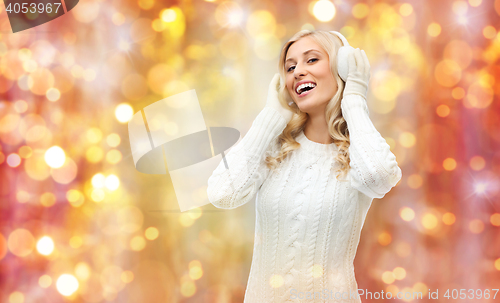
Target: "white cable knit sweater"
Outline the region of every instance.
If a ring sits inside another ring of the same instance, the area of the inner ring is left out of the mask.
[[[341,108],[350,132],[350,170],[344,182],[336,179],[334,169],[338,164],[331,156],[338,151],[335,144],[322,144],[311,141],[302,132],[295,140],[301,144],[300,148],[291,152],[275,171],[268,169],[264,161],[267,154],[276,152],[279,148],[277,138],[286,126],[286,120],[275,110],[266,106],[257,116],[247,134],[225,156],[229,170],[222,160],[209,179],[207,192],[209,200],[216,208],[232,209],[251,201],[257,193],[255,235],[253,258],[244,303],[293,302],[361,302],[358,295],[353,263],[362,227],[373,198],[381,198],[401,180],[402,173],[390,148],[370,120],[365,99],[357,95],[346,95],[342,101]]]

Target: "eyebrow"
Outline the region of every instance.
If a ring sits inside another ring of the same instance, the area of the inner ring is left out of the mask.
[[[302,54],[305,55],[306,55],[310,52],[314,52],[313,51],[320,53],[318,50],[314,49],[311,49],[306,51]],[[288,61],[293,60],[293,58],[289,58],[285,60],[285,65]]]

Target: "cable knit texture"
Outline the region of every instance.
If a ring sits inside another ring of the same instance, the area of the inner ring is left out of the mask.
[[[245,295],[244,303],[289,302],[361,302],[360,297],[356,296],[358,286],[355,279],[353,262],[367,212],[374,198],[382,198],[401,178],[401,171],[389,146],[376,129],[369,118],[365,99],[358,95],[346,95],[342,101],[341,108],[350,132],[350,170],[345,180],[336,180],[335,171],[339,164],[333,158],[338,149],[335,144],[322,144],[311,141],[302,133],[295,139],[301,144],[300,148],[290,153],[275,171],[268,169],[264,160],[266,155],[278,153],[278,137],[286,125],[285,119],[273,108],[265,107],[257,116],[248,132],[241,141],[228,152],[225,158],[229,169],[221,162],[208,180],[207,194],[210,201],[217,208],[232,209],[251,201],[257,194],[255,236],[252,264]]]

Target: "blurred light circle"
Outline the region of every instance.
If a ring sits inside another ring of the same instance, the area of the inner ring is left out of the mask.
[[[444,59],[437,64],[434,71],[434,77],[437,82],[441,85],[445,87],[452,87],[457,84],[460,80],[462,76],[462,72],[460,67],[454,60]]]
[[[406,221],[410,221],[414,219],[415,215],[415,213],[412,208],[407,207],[405,207],[400,210],[400,215],[402,219]]]
[[[438,221],[435,215],[430,213],[426,213],[422,218],[421,222],[423,226],[427,229],[433,229],[437,227],[438,223]]]
[[[336,9],[333,3],[328,0],[319,0],[314,4],[313,11],[313,16],[320,21],[325,22],[327,22],[332,20],[336,14]]]
[[[75,267],[75,273],[78,278],[83,281],[87,281],[89,278],[91,274],[91,269],[87,263],[83,262],[79,262]]]
[[[483,83],[476,81],[470,85],[465,99],[464,100],[464,105],[468,108],[474,107],[475,108],[485,108],[489,106],[493,102],[494,98],[494,92],[492,88],[489,84]]]
[[[17,100],[14,104],[14,109],[19,113],[23,113],[27,111],[28,107],[28,105],[26,101],[22,100]]]
[[[399,143],[403,146],[407,148],[409,148],[415,145],[416,141],[416,139],[415,135],[409,132],[404,132],[400,134],[399,139]]]
[[[128,233],[132,233],[138,231],[142,226],[144,218],[142,213],[137,207],[133,206],[126,206],[126,207],[118,211],[118,221],[122,231]]]
[[[53,206],[56,202],[56,197],[53,193],[49,192],[44,192],[40,197],[40,201],[41,205],[45,207],[49,207]]]
[[[15,255],[20,257],[24,257],[30,254],[33,250],[35,246],[35,240],[32,234],[28,230],[20,228],[21,229],[17,229],[10,234],[8,240],[8,247],[11,252]]]
[[[105,176],[101,173],[96,173],[92,178],[91,182],[94,188],[103,188],[105,185],[105,180],[106,180]]]
[[[49,288],[52,283],[52,278],[48,275],[43,275],[39,278],[38,282],[39,286],[43,288]]]
[[[20,156],[20,157],[25,158],[25,159],[30,157],[33,153],[33,151],[31,147],[26,145],[21,147],[20,147],[18,152]]]
[[[281,46],[281,42],[276,36],[272,35],[265,34],[261,34],[255,38],[254,49],[256,56],[263,60],[272,60],[276,58],[279,54]]]
[[[481,233],[484,229],[484,223],[479,219],[475,219],[469,222],[469,228],[471,232],[477,234]]]
[[[4,258],[8,251],[7,242],[4,236],[0,232],[0,260],[2,260]]]
[[[437,37],[441,32],[441,26],[437,23],[433,22],[428,26],[427,31],[428,35],[432,37]]]
[[[97,17],[99,13],[99,3],[101,2],[89,0],[91,1],[85,1],[78,3],[78,5],[70,12],[72,12],[75,19],[82,23],[89,23],[95,20]]]
[[[466,69],[472,61],[473,57],[473,53],[469,43],[465,41],[459,40],[451,40],[446,46],[443,51],[443,58],[446,59],[451,60],[457,64],[462,70]]]
[[[175,21],[175,20],[177,16],[175,10],[171,9],[164,9],[160,14],[161,19],[165,22],[171,22]]]
[[[251,36],[256,37],[260,35],[271,35],[275,33],[276,25],[276,21],[273,15],[269,11],[263,10],[259,10],[252,13],[249,17],[247,21],[246,27],[248,32]]]
[[[106,160],[111,164],[115,164],[121,161],[122,159],[122,155],[120,151],[115,149],[111,150],[106,154]]]
[[[116,175],[112,174],[108,176],[107,176],[105,180],[105,184],[106,188],[112,191],[116,190],[119,186],[120,185],[120,181],[118,177]]]
[[[0,119],[0,132],[7,133],[12,131],[17,128],[18,125],[21,120],[21,116],[17,114],[15,114],[9,113],[11,114],[7,114]]]
[[[447,225],[452,225],[455,221],[456,219],[454,214],[449,212],[443,214],[442,219],[443,223]]]
[[[7,164],[11,167],[16,167],[20,165],[21,161],[21,159],[19,155],[15,153],[14,153],[7,155]]]
[[[485,166],[485,161],[483,157],[479,156],[475,156],[470,159],[469,164],[472,169],[477,171],[482,170]]]
[[[31,92],[37,95],[45,95],[48,90],[52,87],[54,86],[54,77],[53,75],[48,69],[44,68],[38,68],[36,71],[31,74],[31,76],[33,80],[33,86],[30,88]]]
[[[53,168],[57,168],[62,167],[66,160],[66,156],[64,150],[58,146],[51,146],[45,153],[45,160],[47,164],[48,165]]]
[[[119,267],[115,265],[112,265],[108,266],[101,272],[100,277],[101,283],[104,288],[116,293],[120,291],[125,287],[125,283],[122,281],[121,276],[123,272],[123,270]]]
[[[145,230],[145,235],[146,239],[150,240],[154,240],[159,237],[159,232],[157,228],[153,227],[150,227]]]
[[[40,181],[45,179],[50,176],[50,168],[47,164],[44,158],[44,150],[34,150],[33,156],[25,160],[24,164],[25,170],[29,177],[35,180]]]
[[[25,301],[25,297],[23,293],[19,291],[13,291],[9,296],[9,303],[24,303]]]
[[[89,143],[95,144],[100,142],[103,136],[102,131],[98,128],[93,127],[89,129],[88,129],[86,133],[86,137]]]
[[[284,280],[282,276],[278,274],[275,274],[271,276],[269,280],[269,285],[273,288],[277,288],[281,287],[284,283]]]
[[[102,160],[102,159],[104,155],[103,149],[97,146],[90,146],[92,147],[88,148],[85,155],[87,160],[92,163],[97,163]]]
[[[43,255],[49,255],[53,252],[54,248],[54,243],[52,239],[48,236],[43,236],[45,237],[40,238],[37,243],[37,246],[36,246],[39,253]]]
[[[381,278],[384,283],[388,284],[392,284],[395,280],[394,273],[391,271],[385,271],[382,275],[382,277]]]
[[[146,243],[145,239],[141,236],[134,236],[130,241],[130,248],[135,251],[140,251],[144,249],[146,245]]]
[[[77,174],[78,168],[76,164],[71,158],[67,158],[64,164],[59,168],[55,168],[51,170],[51,174],[53,179],[58,183],[63,184],[68,184],[70,183],[76,178]]]
[[[170,66],[164,63],[160,63],[151,68],[148,72],[148,76],[147,77],[149,86],[153,92],[161,95],[165,92],[167,84],[172,80],[176,79],[177,75],[174,69]]]
[[[120,144],[121,140],[120,136],[118,134],[114,133],[107,135],[106,140],[107,144],[111,147],[116,147]]]
[[[105,196],[105,192],[101,189],[94,189],[93,191],[92,189],[91,197],[94,202],[102,202],[104,200]]]
[[[218,5],[215,11],[214,16],[217,23],[222,27],[230,27],[228,28],[239,26],[243,21],[243,12],[239,4],[235,2],[225,1]]]
[[[134,114],[133,109],[130,105],[126,103],[122,103],[117,106],[115,110],[115,115],[118,121],[122,123],[126,123],[126,122],[130,121],[133,115]]]
[[[56,287],[60,294],[64,296],[70,296],[75,292],[76,292],[79,287],[79,283],[77,279],[72,275],[68,274],[63,274],[57,279],[56,286]]]

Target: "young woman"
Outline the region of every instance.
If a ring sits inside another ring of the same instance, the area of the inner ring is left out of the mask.
[[[390,148],[370,120],[366,100],[371,67],[364,51],[351,48],[348,57],[339,63],[349,67],[346,82],[340,77],[337,62],[338,51],[343,45],[340,33],[334,32],[302,30],[295,35],[283,46],[279,61],[279,72],[271,81],[266,105],[256,118],[248,132],[240,142],[229,151],[225,158],[228,168],[222,161],[208,180],[207,194],[211,203],[218,208],[233,209],[251,201],[257,193],[255,239],[251,268],[244,303],[281,302],[359,302],[353,264],[362,227],[368,210],[374,198],[381,198],[401,180],[402,173]]]

